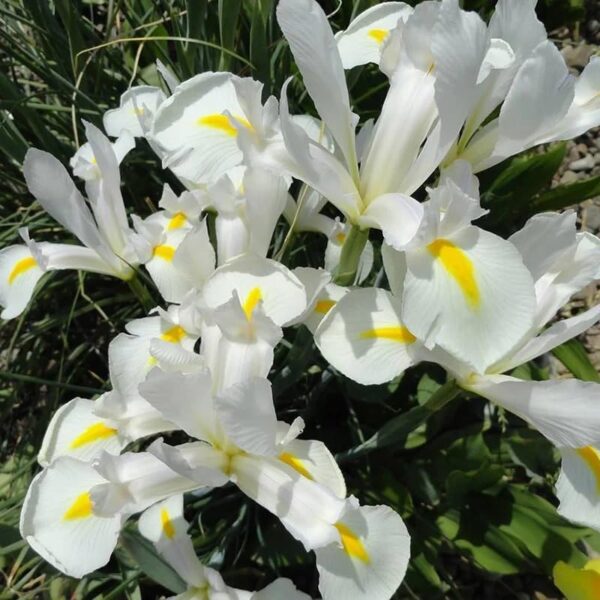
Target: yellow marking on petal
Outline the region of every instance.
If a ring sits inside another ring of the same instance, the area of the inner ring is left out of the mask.
[[[368,31],[368,36],[375,40],[380,46],[385,40],[389,34],[389,30],[375,28]]]
[[[390,327],[380,327],[364,331],[360,333],[360,339],[387,339],[401,343],[407,344],[411,344],[416,341],[416,337],[404,326],[394,326]]]
[[[343,245],[346,239],[346,234],[342,233],[338,233],[335,237],[336,240],[339,245]]]
[[[175,252],[175,248],[171,246],[167,245],[159,245],[153,248],[153,256],[160,258],[168,262],[172,262]]]
[[[342,523],[340,522],[333,525],[338,531],[340,535],[342,545],[345,551],[350,557],[354,557],[366,563],[370,563],[370,557],[362,542],[356,534],[348,527]]]
[[[75,500],[63,515],[63,520],[75,520],[90,517],[93,513],[93,506],[89,492],[84,492],[75,499]]]
[[[428,245],[427,248],[434,258],[439,259],[446,270],[456,281],[464,295],[468,303],[475,308],[479,306],[480,300],[480,295],[479,290],[475,276],[475,270],[472,262],[466,253],[451,242],[444,239],[438,239]]]
[[[244,301],[242,307],[247,319],[250,320],[254,311],[258,304],[262,299],[262,295],[260,287],[255,287],[249,292]]]
[[[97,441],[111,437],[117,434],[117,429],[109,427],[104,422],[98,422],[88,427],[78,436],[73,440],[69,446],[69,448],[74,449],[80,448],[80,447]]]
[[[131,114],[138,116],[142,116],[145,112],[145,108],[143,107],[133,107],[131,110]]]
[[[37,262],[33,257],[29,256],[19,260],[15,265],[11,271],[8,277],[8,281],[9,285],[12,284],[17,277],[31,269],[37,266]]]
[[[237,135],[237,130],[231,123],[229,118],[223,114],[210,114],[198,118],[196,122],[198,125],[216,129],[222,131],[228,135],[234,137]],[[233,119],[248,129],[253,129],[251,125],[244,117],[234,116]]]
[[[168,510],[165,508],[161,508],[160,514],[162,529],[167,538],[172,539],[176,536],[176,530],[174,525],[171,519]]]
[[[182,339],[186,336],[186,332],[180,325],[176,325],[166,331],[160,336],[162,340],[171,343],[180,343]]]
[[[583,459],[592,472],[596,480],[596,486],[599,493],[600,491],[600,452],[590,445],[576,450],[577,454]]]
[[[303,476],[310,480],[314,479],[310,472],[306,468],[303,461],[294,455],[287,452],[283,452],[278,457],[281,461],[285,463],[294,469]]]
[[[187,220],[185,214],[181,212],[178,212],[172,216],[167,225],[167,230],[171,231],[172,230],[178,229],[182,227],[186,224]]]
[[[320,300],[315,304],[314,312],[321,314],[325,314],[337,303],[333,300]]]
[[[556,585],[564,595],[567,600],[600,600],[600,575],[590,563],[588,562],[583,569],[578,569],[560,560],[554,567],[553,572],[553,577]]]

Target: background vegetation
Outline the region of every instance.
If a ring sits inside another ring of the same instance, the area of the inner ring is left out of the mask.
[[[322,439],[338,454],[351,491],[367,503],[388,503],[407,519],[413,538],[413,560],[397,598],[531,598],[537,593],[558,597],[549,575],[558,558],[580,566],[589,550],[600,550],[600,535],[564,522],[555,514],[552,487],[557,474],[557,455],[550,445],[521,421],[478,399],[462,396],[414,430],[424,415],[420,407],[444,382],[444,373],[426,364],[387,386],[363,388],[335,374],[315,351],[307,330],[290,331],[280,347],[272,377],[279,416],[288,420],[299,414],[307,421],[307,436]],[[265,81],[265,94],[276,93],[295,67],[273,17],[273,0],[3,0],[0,9],[0,247],[16,242],[18,227],[28,226],[34,239],[65,240],[67,234],[33,202],[23,183],[20,165],[28,146],[45,149],[67,163],[82,137],[82,118],[101,125],[101,116],[131,84],[159,84],[154,62],[159,59],[182,79],[207,70],[227,69]],[[66,578],[39,559],[21,539],[17,530],[20,507],[28,483],[37,470],[35,456],[49,419],[58,406],[75,396],[92,397],[107,389],[107,345],[127,321],[144,313],[123,283],[98,276],[56,272],[42,281],[32,306],[21,318],[0,326],[0,598],[146,599],[182,589],[179,579],[140,538],[133,523],[125,530],[118,551],[107,567],[80,582]],[[266,512],[228,486],[192,499],[188,515],[194,523],[196,549],[204,560],[222,571],[229,583],[250,589],[262,586],[277,575],[292,577],[299,586],[317,597],[315,564]],[[570,206],[600,193],[600,178],[548,189],[566,154],[563,144],[501,164],[483,180],[484,200],[491,212],[484,225],[506,236],[533,213]],[[164,181],[181,188],[142,142],[123,164],[124,195],[129,211],[145,216],[154,209]],[[376,115],[386,91],[386,81],[374,68],[349,73],[355,110],[365,119]],[[578,24],[586,15],[581,0],[540,0],[539,13],[550,28]],[[557,349],[558,358],[578,377],[599,381],[579,341]],[[322,2],[339,29],[375,0]],[[300,237],[288,263],[318,266],[323,240]],[[548,377],[548,364],[531,364],[517,369],[519,377],[541,379]],[[314,110],[297,80],[291,92],[297,112]],[[487,16],[493,2],[474,0],[466,4]],[[383,276],[379,258],[372,279]]]

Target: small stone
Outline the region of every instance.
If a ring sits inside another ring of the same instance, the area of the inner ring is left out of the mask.
[[[585,156],[588,152],[588,146],[584,143],[580,143],[576,145],[576,148],[580,154],[580,156]]]
[[[569,149],[568,156],[568,161],[571,162],[577,160],[582,157],[581,156],[581,155],[577,147],[578,146],[574,146]]]
[[[600,230],[600,206],[593,203],[585,208],[585,213],[584,221],[586,229],[593,232]]]
[[[594,161],[596,165],[600,165],[600,153],[596,153],[594,157]]]
[[[587,171],[592,169],[595,165],[594,158],[590,155],[588,155],[578,160],[574,161],[569,164],[569,169],[576,172],[581,171]]]
[[[581,68],[584,67],[588,62],[593,52],[593,48],[586,44],[581,44],[575,47],[568,45],[565,46],[561,52],[568,66]]]
[[[562,176],[560,180],[560,184],[566,185],[574,183],[578,181],[578,177],[576,173],[568,170]]]
[[[594,34],[600,32],[600,21],[599,21],[595,19],[590,20],[587,25],[587,30],[592,34]]]

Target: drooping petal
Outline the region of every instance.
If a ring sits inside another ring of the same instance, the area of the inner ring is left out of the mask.
[[[94,504],[90,497],[90,489],[105,481],[90,464],[68,457],[60,457],[34,478],[25,497],[20,520],[20,531],[31,547],[47,561],[64,573],[73,577],[81,577],[101,567],[107,563],[116,545],[121,525],[120,515],[102,517],[95,513]]]
[[[248,119],[241,106],[234,86],[232,82],[235,76],[229,73],[215,73],[207,72],[196,76],[178,85],[172,96],[162,103],[154,117],[150,138],[163,153],[163,164],[184,180],[196,186],[213,182],[230,169],[241,163],[242,154],[237,145],[237,130],[231,124],[226,112],[243,125],[249,124]]]
[[[461,386],[484,397],[514,413],[532,425],[559,448],[580,448],[586,446],[600,446],[600,384],[575,380],[524,381],[502,375],[471,376],[471,379],[461,382]]]
[[[557,510],[559,514],[570,521],[598,530],[600,529],[600,454],[597,448],[590,446],[586,446],[579,448],[560,448],[562,462],[560,475],[556,484],[556,495],[560,502]]]
[[[319,573],[319,588],[324,600],[333,600],[339,598],[367,598],[374,600],[387,600],[393,595],[404,578],[410,555],[410,536],[400,516],[387,506],[368,506],[358,507],[357,502],[350,499],[346,510],[335,525],[340,537],[335,543],[315,550],[317,566]]]
[[[371,62],[379,65],[382,47],[391,29],[395,28],[399,20],[405,21],[412,14],[413,8],[404,2],[382,2],[360,13],[348,26],[344,31],[338,33],[335,37],[338,49],[344,68],[348,69]]]
[[[188,585],[192,587],[199,587],[206,584],[205,569],[195,553],[191,538],[187,533],[189,526],[183,515],[183,496],[178,494],[154,505],[145,511],[140,517],[138,524],[139,532],[154,544],[158,551]]]
[[[332,491],[337,497],[346,498],[346,486],[344,478],[332,454],[323,442],[312,440],[294,439],[286,443],[281,444],[278,449],[278,458],[307,478],[323,485]]]
[[[351,379],[365,385],[384,383],[399,375],[406,369],[418,361],[418,350],[420,346],[416,338],[401,320],[401,302],[387,291],[375,288],[352,290],[336,304],[322,321],[315,334],[315,341],[325,358],[337,369]]]
[[[44,272],[29,248],[25,245],[12,245],[0,250],[0,303],[4,308],[0,315],[2,319],[11,319],[20,315],[28,305],[37,284]]]
[[[240,299],[244,311],[249,318],[257,307],[261,303],[267,317],[280,326],[284,325],[300,315],[306,308],[306,293],[300,281],[284,266],[274,261],[251,256],[242,256],[217,269],[204,286],[203,293],[204,300],[209,308],[216,308],[231,300],[234,290]]]
[[[95,415],[95,401],[80,398],[76,398],[61,406],[53,416],[44,437],[38,456],[38,461],[42,466],[46,466],[60,456],[68,456],[89,462],[95,458],[103,451],[113,454],[118,454],[129,441],[118,429],[114,423]]]
[[[250,455],[240,454],[232,457],[231,464],[232,480],[247,495],[279,518],[288,531],[309,550],[326,545],[337,539],[337,532],[333,525],[337,522],[345,507],[345,501],[337,497],[325,487],[305,477],[292,467],[275,458],[259,457]]]
[[[310,600],[310,596],[297,590],[292,581],[284,578],[279,578],[259,591],[252,594],[248,600],[280,600],[284,598],[287,600]],[[238,596],[235,600],[243,600],[242,596]]]
[[[597,558],[589,561],[582,569],[578,569],[562,561],[557,562],[554,567],[553,572],[554,583],[557,587],[564,595],[567,600],[594,600],[597,596],[597,591],[600,587],[600,564]]]
[[[447,239],[438,238],[424,247],[406,254],[407,270],[404,282],[403,310],[402,317],[407,327],[428,347],[437,344],[479,372],[483,371],[518,345],[533,323],[535,302],[533,282],[516,249],[509,243],[495,235],[470,225]]]

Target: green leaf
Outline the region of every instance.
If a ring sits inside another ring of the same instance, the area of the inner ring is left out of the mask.
[[[546,211],[553,211],[562,209],[582,202],[590,198],[600,195],[600,175],[586,180],[567,185],[558,186],[539,195],[533,202],[532,208],[535,213]]]
[[[176,572],[159,556],[151,542],[150,542],[134,531],[126,530],[121,533],[121,541],[122,545],[128,552],[140,568],[143,573],[170,591],[176,593],[180,593],[186,590],[186,585]]]
[[[582,380],[600,383],[600,376],[590,360],[585,349],[579,340],[573,339],[552,350],[552,352],[574,376]]]
[[[504,476],[504,467],[496,465],[491,465],[486,461],[479,469],[471,471],[453,471],[449,473],[446,482],[446,487],[448,498],[448,502],[453,506],[460,507],[464,502],[467,495],[473,492],[480,492],[495,485]]]
[[[228,50],[234,50],[236,33],[238,32],[238,21],[240,14],[241,0],[218,0],[218,11],[221,45]],[[222,52],[219,70],[228,70],[231,62],[231,56]]]

